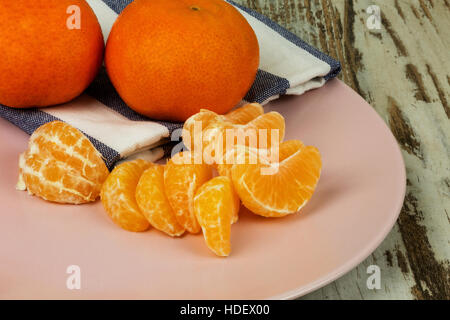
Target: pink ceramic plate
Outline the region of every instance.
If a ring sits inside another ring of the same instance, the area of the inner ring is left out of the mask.
[[[239,223],[232,227],[232,255],[227,258],[217,258],[206,248],[202,236],[187,235],[180,239],[172,239],[154,230],[143,233],[132,233],[122,230],[112,223],[103,210],[100,203],[80,206],[70,206],[51,204],[15,190],[18,154],[26,148],[27,135],[4,120],[0,120],[0,212],[0,298],[48,298],[77,299],[81,298],[184,299],[235,299],[294,298],[315,290],[338,278],[356,266],[377,248],[395,223],[403,201],[405,189],[405,170],[401,154],[394,138],[385,124],[371,107],[351,89],[338,80],[333,80],[324,87],[299,97],[288,97],[272,103],[267,109],[277,110],[287,118],[287,139],[296,138],[319,148],[323,157],[323,170],[316,194],[301,213],[282,219],[268,220],[243,211]],[[70,290],[66,288],[67,268],[70,264],[81,267],[81,290]]]

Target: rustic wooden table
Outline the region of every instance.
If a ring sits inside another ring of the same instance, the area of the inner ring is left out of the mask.
[[[450,0],[234,0],[239,3],[263,13],[321,50],[341,61],[343,69],[340,78],[366,99],[389,125],[401,148],[405,161],[407,173],[407,193],[404,205],[396,225],[380,247],[359,266],[335,282],[304,297],[308,299],[450,299],[450,106]],[[369,290],[366,285],[367,269],[371,265],[379,265],[381,272],[381,289]],[[373,5],[379,7],[380,19],[377,19],[377,7],[368,8]]]

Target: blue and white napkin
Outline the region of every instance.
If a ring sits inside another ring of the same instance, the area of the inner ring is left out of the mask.
[[[76,127],[86,134],[103,156],[108,167],[113,167],[115,163],[121,159],[138,156],[153,161],[163,157],[165,150],[161,146],[168,142],[173,131],[181,127],[180,123],[155,121],[138,114],[129,108],[118,95],[107,76],[103,67],[98,76],[84,94],[72,101],[63,105],[53,107],[36,109],[14,109],[0,105],[0,115],[30,134],[40,126],[49,121],[62,120]],[[312,47],[293,34],[261,14],[237,4],[230,0],[225,0],[236,7],[244,16],[253,28],[259,41],[261,61],[255,82],[245,97],[243,102],[258,102],[264,104],[285,94],[299,95],[309,90],[323,86],[326,81],[337,76],[341,69],[339,62]],[[101,25],[105,41],[117,16],[133,0],[87,0],[95,12]]]

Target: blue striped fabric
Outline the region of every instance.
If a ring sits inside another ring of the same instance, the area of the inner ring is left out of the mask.
[[[119,96],[109,80],[104,68],[102,68],[94,81],[85,92],[105,105],[129,119],[136,121],[154,121],[139,114],[130,109]],[[312,47],[287,30],[283,28],[268,18],[252,10],[237,4],[230,0],[225,0],[228,2],[251,15],[271,28],[287,40],[293,43],[304,50],[330,65],[331,70],[323,79],[328,80],[337,76],[341,69],[339,62],[338,62],[316,49]],[[277,76],[267,71],[259,70],[254,83],[244,99],[253,102],[263,102],[271,97],[285,94],[286,90],[290,88],[290,84],[287,79]],[[48,122],[59,119],[38,109],[15,109],[0,105],[0,116],[11,122],[29,134],[33,133],[38,127]],[[120,153],[99,141],[89,136],[88,137],[103,156],[108,167],[111,169],[120,158]],[[119,13],[133,0],[101,0],[117,13]],[[170,133],[182,126],[180,123],[175,123],[155,121],[168,128]]]
[[[14,109],[0,104],[0,116],[17,126],[30,135],[38,128],[42,125],[49,122],[61,120],[49,114],[41,111],[35,108],[27,109]],[[120,154],[113,149],[107,146],[100,141],[86,134],[85,134],[102,155],[107,166],[111,169],[118,160],[120,160]]]

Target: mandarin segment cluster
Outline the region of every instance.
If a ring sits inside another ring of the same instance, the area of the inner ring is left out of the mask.
[[[282,217],[299,211],[312,196],[318,182],[321,170],[321,156],[315,147],[306,146],[299,140],[284,141],[285,119],[277,112],[265,113],[260,104],[248,104],[225,115],[219,115],[207,110],[202,110],[186,121],[183,132],[184,143],[191,146],[191,150],[178,153],[162,165],[140,159],[122,163],[109,173],[99,153],[82,133],[69,125],[59,121],[51,122],[37,129],[30,138],[28,149],[20,156],[20,174],[18,188],[47,200],[60,203],[79,204],[95,201],[99,196],[105,210],[112,221],[123,229],[134,232],[143,232],[152,227],[172,237],[179,237],[186,233],[196,234],[201,232],[208,248],[218,256],[228,256],[231,251],[231,228],[239,219],[239,210],[242,204],[252,212],[263,217]],[[233,138],[231,144],[225,144],[223,138],[229,128],[245,134],[246,139]],[[257,132],[263,130],[269,132],[266,136],[272,143],[262,144],[260,134],[252,141],[250,132]],[[203,127],[201,136],[196,132],[195,125],[200,122]],[[213,160],[205,159],[208,150]]]
[[[319,150],[312,146],[306,146],[299,140],[284,141],[285,129],[285,120],[282,115],[277,112],[264,113],[263,108],[257,104],[249,104],[236,110],[228,115],[222,116],[208,110],[203,110],[186,121],[184,127],[183,138],[195,153],[201,153],[204,162],[210,161],[209,156],[213,155],[213,165],[220,175],[230,178],[233,183],[233,189],[237,194],[243,205],[255,214],[266,217],[282,217],[299,211],[311,198],[320,177],[322,164]],[[229,143],[228,134],[229,130],[236,133],[233,137],[231,147],[226,143]],[[201,122],[204,129],[196,133],[195,124]]]
[[[59,121],[54,121],[39,127],[30,137],[27,150],[19,156],[19,181],[16,189],[25,190],[46,200],[59,203],[80,204],[94,201],[98,198],[103,183],[109,172],[100,154],[92,144],[81,132],[69,125]]]

